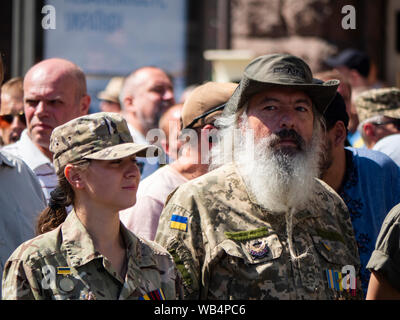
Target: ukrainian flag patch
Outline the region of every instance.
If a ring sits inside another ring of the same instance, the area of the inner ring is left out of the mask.
[[[188,218],[183,216],[177,215],[172,215],[171,220],[170,228],[179,230],[183,231],[187,231],[188,219]]]
[[[165,300],[165,297],[161,288],[156,290],[155,290],[148,293],[140,297],[139,300]]]
[[[71,271],[70,267],[57,267],[57,274],[67,275],[71,273]]]

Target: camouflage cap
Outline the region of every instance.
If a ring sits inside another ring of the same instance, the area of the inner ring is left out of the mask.
[[[336,79],[329,80],[325,82],[314,78],[308,65],[301,59],[295,56],[287,54],[271,54],[257,57],[245,68],[243,76],[237,88],[228,102],[225,108],[225,113],[233,113],[238,111],[251,96],[271,88],[284,88],[288,87],[297,89],[306,93],[314,103],[318,111],[322,114],[334,97],[340,81]]]
[[[54,129],[50,139],[50,150],[53,154],[53,163],[58,174],[66,164],[85,159],[106,160],[114,160],[124,158],[135,154],[141,157],[146,157],[148,153],[152,156],[157,156],[159,149],[155,146],[135,144],[133,140],[124,118],[119,114],[115,113],[99,112],[74,119]]]
[[[218,115],[221,114],[225,104],[229,99],[238,85],[234,83],[226,83],[208,82],[194,89],[185,102],[182,111],[182,128],[195,128],[213,122]]]
[[[362,122],[367,119],[380,115],[381,116],[385,116],[393,118],[400,118],[400,89],[394,87],[386,88],[374,89],[366,91],[360,94],[355,101],[356,106],[358,115],[360,122]]]

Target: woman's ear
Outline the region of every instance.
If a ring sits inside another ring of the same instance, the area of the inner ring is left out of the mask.
[[[67,164],[64,170],[64,174],[66,178],[72,187],[76,189],[83,189],[84,187],[84,181],[82,176],[83,172],[77,167],[71,164]]]

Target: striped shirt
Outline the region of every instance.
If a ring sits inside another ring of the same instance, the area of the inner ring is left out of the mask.
[[[57,184],[57,176],[53,165],[50,159],[45,156],[37,147],[32,141],[28,135],[27,128],[22,132],[20,140],[15,143],[5,146],[1,149],[20,158],[26,163],[35,174],[41,186],[47,202],[50,198],[50,192],[56,188]]]

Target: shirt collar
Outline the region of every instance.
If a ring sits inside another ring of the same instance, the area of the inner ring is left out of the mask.
[[[21,158],[27,163],[29,167],[33,170],[45,164],[49,164],[52,168],[53,165],[50,159],[46,157],[32,141],[28,134],[27,128],[22,133],[19,141],[17,142]]]
[[[6,154],[1,151],[0,152],[0,165],[6,165],[10,167],[15,167],[15,163],[10,159],[8,157],[7,158],[8,154]]]

